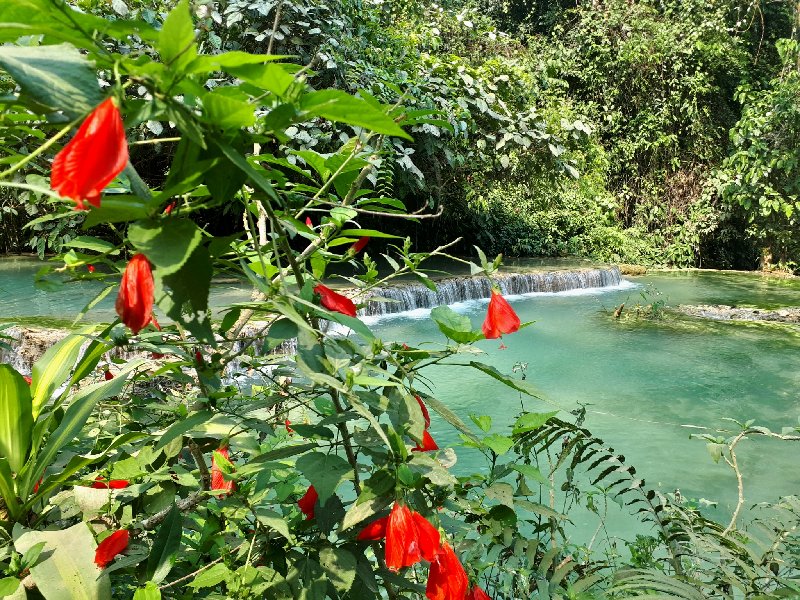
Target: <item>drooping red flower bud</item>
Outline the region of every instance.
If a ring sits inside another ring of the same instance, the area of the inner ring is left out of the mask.
[[[504,298],[496,289],[492,289],[492,294],[488,308],[486,317],[482,327],[483,332],[486,339],[494,339],[498,338],[503,334],[509,334],[517,331],[520,327],[521,323],[519,318],[515,312]]]
[[[125,168],[128,161],[128,149],[124,125],[119,111],[113,99],[108,98],[94,109],[83,122],[75,136],[56,156],[52,164],[51,177],[51,187],[61,196],[72,199],[76,204],[76,211],[85,209],[84,200],[99,208],[101,191]]]
[[[107,381],[113,380],[115,376],[114,375],[111,371],[107,369],[104,373],[104,379]]]
[[[96,269],[95,269],[94,265],[90,264],[86,266],[89,273],[94,273]]]
[[[195,351],[195,358],[196,362],[199,366],[203,366],[205,363],[202,353],[198,350],[199,351]]]
[[[431,423],[430,416],[428,410],[426,406],[419,395],[414,396],[418,403],[423,415],[425,423],[425,429],[429,428]]]
[[[297,503],[301,511],[306,516],[306,520],[312,520],[315,516],[315,507],[318,500],[318,494],[313,485],[311,485],[305,494]]]
[[[313,222],[310,217],[311,216],[307,216],[305,222],[306,226],[312,229],[314,228]]]
[[[122,321],[126,325],[136,334],[153,320],[154,282],[150,263],[144,254],[136,254],[129,262],[123,274],[116,303],[116,311]]]
[[[164,215],[170,215],[171,213],[174,209],[176,205],[176,204],[175,200],[166,206],[163,212]]]
[[[289,419],[286,419],[284,425],[285,423],[285,427],[288,434],[294,434],[294,430],[291,427],[291,423]]]
[[[440,551],[435,557],[431,565],[426,590],[426,597],[430,600],[464,600],[467,593],[469,582],[465,571],[460,561],[449,544],[444,542]]]
[[[91,486],[92,488],[97,489],[123,489],[129,486],[130,482],[126,480],[109,480],[107,481],[98,475],[95,479]]]
[[[164,358],[165,355],[163,353],[151,352],[151,358],[154,360],[156,360]]]
[[[129,532],[126,530],[120,530],[113,533],[102,541],[97,547],[95,553],[95,562],[98,567],[105,568],[119,554],[125,550],[129,542]]]
[[[356,254],[360,253],[369,242],[371,238],[364,236],[366,237],[360,237],[351,247],[355,255]]]
[[[476,585],[471,588],[471,589],[467,595],[466,594],[465,600],[491,600],[488,594],[482,589]]]
[[[32,384],[32,380],[31,376],[24,375],[23,378],[28,385],[30,385]]]
[[[235,488],[235,482],[231,480],[226,480],[218,464],[216,455],[218,454],[226,459],[229,459],[229,448],[226,446],[221,446],[213,453],[211,473],[211,490],[221,490],[231,494]]]
[[[322,284],[317,284],[312,290],[320,296],[322,306],[331,311],[338,312],[352,317],[356,317],[356,306],[349,298],[330,289]]]
[[[44,475],[42,475],[39,479],[34,486],[32,491],[33,491],[34,494],[38,492],[40,486],[43,480]]]

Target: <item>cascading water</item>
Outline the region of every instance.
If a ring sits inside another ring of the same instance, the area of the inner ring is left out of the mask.
[[[400,284],[372,290],[373,297],[381,298],[381,301],[372,301],[359,313],[366,316],[377,316],[402,312],[422,308],[431,308],[441,305],[486,298],[490,298],[492,286],[497,284],[504,296],[534,293],[561,292],[578,289],[599,288],[619,285],[622,281],[620,271],[616,267],[567,271],[563,270],[559,271],[500,274],[491,279],[484,277],[461,277],[436,280],[437,291],[433,291],[421,284]]]

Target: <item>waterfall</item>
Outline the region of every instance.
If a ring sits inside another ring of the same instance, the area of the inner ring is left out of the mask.
[[[500,274],[490,279],[486,277],[461,277],[436,280],[436,293],[419,283],[407,284],[400,283],[389,287],[372,289],[373,299],[360,313],[367,316],[386,315],[421,308],[431,308],[441,305],[486,298],[490,298],[492,286],[497,284],[504,296],[535,293],[558,292],[578,289],[599,288],[619,285],[622,280],[618,267],[592,269]]]

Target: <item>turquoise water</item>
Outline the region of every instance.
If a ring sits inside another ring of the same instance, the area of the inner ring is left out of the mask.
[[[719,303],[768,308],[800,305],[800,284],[795,280],[766,279],[746,274],[705,272],[659,273],[636,279],[625,289],[510,298],[523,321],[537,321],[534,325],[504,339],[505,350],[497,340],[477,343],[486,354],[478,358],[509,374],[517,363],[527,363],[527,381],[535,385],[544,401],[525,398],[478,371],[452,366],[435,366],[427,371],[433,394],[466,420],[471,413],[493,417],[496,431],[503,434],[521,408],[534,411],[562,409],[561,418],[569,419],[568,411],[583,404],[587,409],[585,426],[627,458],[649,485],[667,493],[679,488],[684,497],[717,501],[720,505],[709,512],[722,520],[736,501],[735,477],[725,465],[713,463],[702,441],[688,438],[694,432],[732,427],[724,418],[749,419],[778,431],[784,426],[797,426],[800,413],[800,334],[796,328],[768,325],[704,321],[670,315],[661,320],[613,319],[609,312],[624,301],[629,315],[636,304],[664,301],[667,305]],[[0,261],[0,320],[27,320],[44,324],[71,319],[102,286],[90,281],[70,284],[58,291],[48,292],[35,288],[32,277],[39,265],[31,259],[4,259]],[[799,446],[759,438],[741,443],[738,457],[744,474],[747,505],[800,491]],[[386,317],[371,324],[382,339],[417,344],[427,341],[445,342],[425,310]],[[236,284],[215,285],[213,304],[245,300],[249,294]],[[455,431],[434,415],[432,434],[441,447],[460,443]],[[456,305],[478,328],[485,315],[486,300]],[[485,466],[476,452],[459,450],[458,472],[465,473]],[[113,320],[113,293],[87,316],[92,321]],[[611,520],[629,534],[630,520],[619,514]],[[591,530],[589,519],[578,529]]]
[[[512,298],[511,303],[523,321],[537,321],[534,325],[504,339],[505,350],[496,339],[477,343],[486,354],[479,359],[510,375],[516,363],[527,363],[527,381],[535,385],[545,402],[524,398],[488,376],[461,367],[443,366],[429,368],[430,392],[465,419],[471,414],[492,416],[497,433],[504,433],[523,403],[526,410],[545,412],[561,408],[561,419],[570,420],[568,411],[582,405],[587,407],[585,427],[622,453],[649,485],[667,493],[679,488],[684,497],[717,501],[719,505],[709,513],[724,520],[736,502],[735,476],[725,465],[713,463],[703,441],[689,439],[690,433],[732,426],[724,418],[750,419],[780,432],[782,426],[797,426],[800,413],[800,337],[795,329],[765,325],[747,325],[669,317],[662,320],[612,319],[610,311],[624,301],[628,307],[663,299],[670,305],[685,303],[732,303],[757,306],[800,305],[800,289],[795,281],[768,280],[740,274],[682,273],[660,274],[635,279],[636,288],[592,293],[546,295]],[[742,442],[737,453],[744,475],[746,505],[800,491],[797,444],[760,439]],[[423,310],[374,323],[379,337],[415,344],[428,340],[445,341]],[[443,421],[434,419],[431,432],[441,447],[458,443],[458,435]],[[477,301],[455,306],[479,327],[485,315],[487,301]],[[461,472],[472,472],[486,464],[476,452],[459,452]],[[625,534],[631,533],[630,519],[618,514],[610,520]],[[589,531],[591,517],[577,529]]]

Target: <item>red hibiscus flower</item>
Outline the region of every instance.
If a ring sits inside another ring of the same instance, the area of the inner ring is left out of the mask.
[[[229,459],[229,448],[226,446],[220,446],[217,451],[214,452],[212,457],[211,480],[211,490],[223,490],[228,494],[232,493],[235,487],[235,482],[231,480],[226,480],[217,462],[217,454],[218,454],[225,459]]]
[[[438,530],[419,514],[411,510],[404,504],[395,503],[386,523],[386,537],[385,558],[387,567],[391,570],[397,572],[400,568],[410,566],[424,559],[430,561],[434,559],[440,547],[440,536]]]
[[[315,514],[315,507],[318,500],[318,494],[313,485],[311,485],[303,497],[297,503],[301,511],[306,516],[306,520],[310,520],[314,518]]]
[[[414,396],[417,401],[422,412],[425,422],[425,429],[429,428],[431,423],[429,414],[428,410],[426,406],[419,395]]]
[[[129,532],[126,530],[120,530],[113,533],[102,541],[97,547],[95,553],[95,562],[98,567],[105,568],[119,554],[125,550],[129,542]]]
[[[136,254],[129,262],[123,274],[115,307],[122,321],[126,325],[136,334],[153,320],[154,284],[150,263],[144,254]]]
[[[125,168],[128,161],[128,149],[124,126],[120,113],[112,98],[108,98],[94,109],[83,122],[75,136],[56,156],[52,164],[51,179],[51,187],[61,196],[72,199],[76,204],[77,211],[85,209],[84,200],[99,208],[101,191]]]
[[[95,269],[94,265],[90,264],[86,266],[89,273],[94,273],[96,269]]]
[[[468,578],[460,561],[449,544],[444,542],[440,551],[435,557],[431,565],[426,590],[426,597],[430,600],[464,600],[468,590]]]
[[[465,600],[491,600],[488,594],[482,589],[476,585],[472,587],[468,594],[466,595]]]
[[[307,216],[305,222],[306,226],[312,229],[313,229],[314,226],[310,216]]]
[[[509,334],[517,331],[520,327],[521,323],[519,318],[515,312],[504,298],[496,289],[492,289],[492,294],[487,313],[482,329],[486,339],[494,339],[498,338],[503,334]]]
[[[322,306],[331,311],[338,312],[352,317],[356,317],[356,308],[354,303],[349,298],[334,291],[322,284],[319,284],[313,288],[314,292],[320,296]]]
[[[369,242],[371,238],[367,237],[360,237],[351,247],[355,255],[356,254],[360,253]]]
[[[126,480],[104,480],[99,474],[95,479],[91,486],[92,488],[97,489],[123,489],[129,486],[130,482]]]
[[[32,384],[32,380],[31,376],[23,375],[23,378],[28,385],[30,385]]]
[[[294,434],[294,430],[292,429],[290,420],[286,419],[284,424],[286,430],[288,434]]]
[[[357,536],[357,540],[362,541],[376,541],[384,539],[386,536],[386,530],[389,517],[380,518],[374,521],[362,529]]]
[[[104,375],[104,379],[107,381],[114,379],[114,374],[109,370],[105,370]]]

